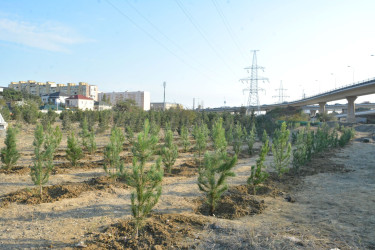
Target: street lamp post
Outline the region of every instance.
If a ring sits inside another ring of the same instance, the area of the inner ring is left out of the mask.
[[[331,73],[331,76],[334,77],[334,84],[336,90],[336,77],[334,73]]]
[[[353,84],[355,81],[354,74],[355,70],[353,66],[347,66],[353,70],[352,74],[353,78]]]

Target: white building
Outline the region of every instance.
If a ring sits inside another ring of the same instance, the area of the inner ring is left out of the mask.
[[[81,95],[76,95],[68,97],[65,102],[66,104],[66,108],[77,108],[83,110],[94,110],[94,100],[85,96]]]
[[[53,104],[57,105],[64,104],[65,106],[65,100],[70,96],[60,92],[55,92],[57,93],[47,94],[43,95],[41,98],[43,103],[48,104]]]
[[[124,101],[128,99],[134,100],[137,106],[141,108],[146,111],[150,110],[150,93],[148,92],[142,91],[130,92],[127,91],[123,92],[117,92],[99,93],[99,101],[104,101],[103,98],[105,94],[106,99],[113,105],[114,105],[118,102]]]

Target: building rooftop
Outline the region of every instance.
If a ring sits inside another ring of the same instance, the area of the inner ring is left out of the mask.
[[[54,93],[42,95],[43,96],[55,97],[64,96],[68,96],[68,97],[70,96],[66,94],[61,92],[56,92]]]
[[[88,100],[92,100],[94,99],[81,95],[72,95],[74,96],[70,96],[70,97],[66,99],[81,99]]]

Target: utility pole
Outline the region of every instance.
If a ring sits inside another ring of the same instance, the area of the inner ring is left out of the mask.
[[[273,98],[279,98],[278,101],[279,103],[283,103],[284,102],[284,98],[286,97],[290,97],[285,95],[284,96],[284,91],[288,90],[283,88],[283,84],[281,80],[280,82],[280,86],[279,89],[274,89],[279,92],[279,95],[277,96],[273,96]]]
[[[165,96],[166,82],[165,81],[163,82],[164,92],[163,107],[163,111],[165,111],[166,107]]]
[[[195,110],[195,98],[193,98],[193,110]]]
[[[260,80],[264,81],[268,81],[268,79],[263,77],[258,77],[258,69],[260,69],[264,71],[264,67],[258,66],[257,63],[257,59],[256,52],[260,50],[252,50],[253,54],[252,65],[253,66],[245,68],[249,74],[250,70],[250,77],[249,77],[242,79],[240,79],[241,82],[246,84],[249,87],[243,90],[243,92],[248,91],[249,94],[248,98],[247,109],[246,113],[250,115],[252,109],[256,108],[257,113],[259,116],[260,112],[260,105],[258,92],[260,91],[264,91],[264,89],[259,88],[258,85],[258,81]]]

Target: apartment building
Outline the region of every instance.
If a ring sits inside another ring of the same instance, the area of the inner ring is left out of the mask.
[[[27,81],[11,82],[8,87],[20,91],[24,91],[31,94],[41,96],[58,92],[68,95],[82,95],[91,98],[96,101],[98,100],[98,87],[95,85],[90,85],[84,82],[79,82],[78,86],[76,83],[58,84],[54,82],[47,81],[46,83],[42,82],[38,82],[31,80]]]
[[[150,108],[153,110],[164,110],[164,103],[162,102],[155,102],[150,104]],[[165,110],[171,109],[172,108],[179,109],[183,109],[183,105],[182,104],[174,103],[170,103],[166,102],[165,105]]]
[[[99,93],[99,98],[98,96],[99,101],[104,101],[103,99],[104,95],[106,99],[110,104],[114,105],[120,101],[124,101],[128,99],[134,100],[137,106],[141,108],[146,111],[150,110],[150,92],[140,91],[132,92],[126,91],[124,92],[115,92]]]

